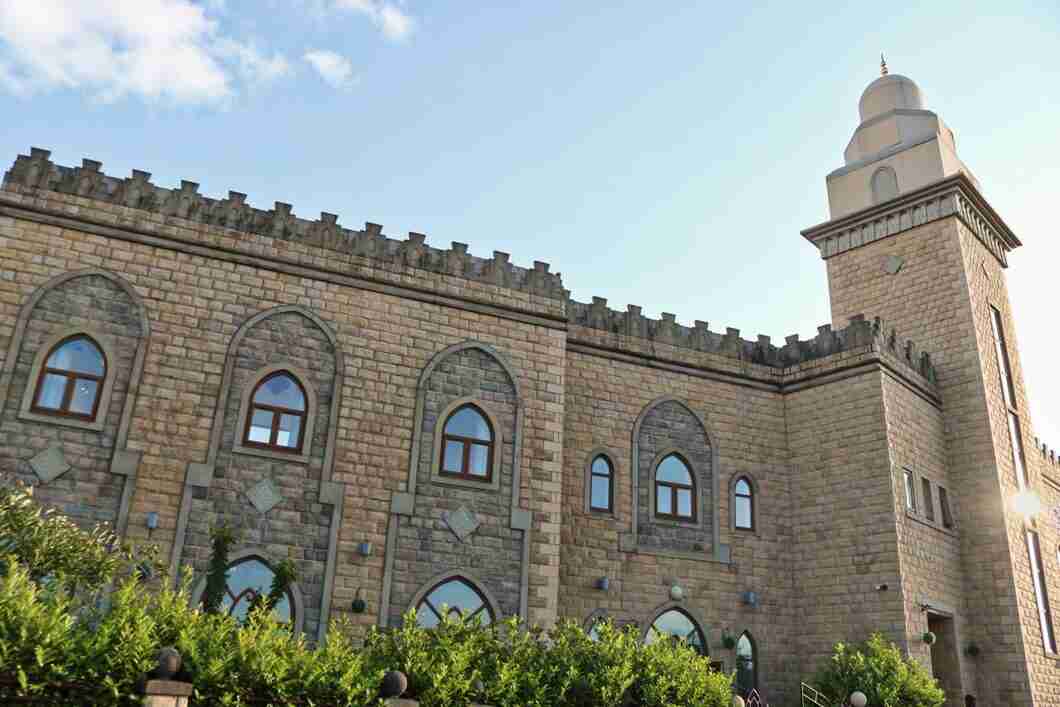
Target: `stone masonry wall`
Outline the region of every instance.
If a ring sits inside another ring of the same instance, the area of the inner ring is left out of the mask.
[[[327,434],[336,366],[335,349],[316,323],[296,312],[283,312],[261,320],[248,330],[233,354],[235,361],[232,383],[227,400],[219,402],[225,409],[221,444],[210,488],[195,489],[181,561],[201,573],[206,571],[210,552],[210,528],[224,523],[236,529],[238,540],[233,551],[252,550],[271,563],[286,558],[294,560],[305,609],[305,631],[316,636],[320,615],[331,513],[318,502],[321,474],[327,447]],[[280,454],[267,459],[235,449],[244,436],[246,417],[241,403],[262,377],[261,370],[276,366],[289,367],[311,394],[306,407],[314,422],[311,437],[306,439],[308,461],[285,461]],[[248,500],[256,486],[270,482],[278,493],[278,503],[269,509],[259,509]]]
[[[407,524],[403,519],[396,546],[396,568],[389,621],[398,626],[402,614],[409,609],[415,593],[425,589],[432,578],[442,574],[468,572],[498,601],[504,616],[519,614],[521,563],[523,532],[510,529],[512,469],[518,399],[515,385],[497,359],[480,349],[472,348],[451,353],[434,368],[427,382],[416,490],[415,516]],[[501,443],[493,452],[499,456],[500,483],[496,489],[484,483],[480,487],[447,483],[434,477],[433,470],[440,453],[435,434],[438,425],[445,424],[438,416],[453,403],[468,398],[491,414],[498,424]],[[461,540],[447,524],[446,517],[463,509],[473,514],[478,527]]]
[[[44,293],[30,314],[23,337],[13,355],[8,351],[19,306],[32,291],[8,294],[4,322],[8,337],[0,342],[5,354],[16,356],[7,395],[1,400],[3,420],[0,426],[0,471],[12,474],[29,484],[37,486],[35,497],[45,505],[57,508],[86,527],[99,522],[116,523],[124,477],[110,473],[110,464],[133,369],[134,358],[141,333],[140,306],[118,285],[104,277],[90,275],[67,280]],[[19,413],[25,396],[34,396],[37,379],[30,380],[33,363],[51,338],[82,332],[107,337],[113,355],[105,364],[115,381],[102,427],[97,431],[67,424],[61,419],[44,421],[29,419]],[[56,472],[66,465],[70,468],[56,478],[39,477],[29,462],[51,448],[58,450],[60,455]],[[15,267],[8,271],[6,264],[2,269],[6,279],[19,273]],[[8,255],[19,256],[15,249],[1,248]]]

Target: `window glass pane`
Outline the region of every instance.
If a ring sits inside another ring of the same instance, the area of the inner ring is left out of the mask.
[[[446,441],[445,446],[445,451],[443,463],[443,470],[454,473],[462,473],[463,453],[464,444],[453,441]]]
[[[610,476],[611,472],[611,467],[606,458],[602,456],[599,456],[594,459],[591,470],[593,475],[599,475]]]
[[[751,494],[751,489],[749,483],[744,479],[740,479],[735,486],[735,493],[739,495],[750,496]]]
[[[657,512],[663,514],[671,514],[673,513],[671,501],[671,490],[667,487],[656,487],[657,501]]]
[[[427,596],[425,600],[440,611],[446,611],[453,609],[465,614],[472,613],[483,607],[483,603],[477,592],[462,580],[454,579],[446,582],[433,589]],[[480,613],[486,616],[476,617],[484,623],[489,623],[490,619],[487,609]]]
[[[755,688],[754,669],[754,656],[753,645],[747,635],[743,634],[738,640],[736,648],[736,685],[741,691],[745,692]]]
[[[248,436],[249,441],[266,444],[270,443],[270,439],[273,416],[272,412],[261,410],[254,410],[252,417],[251,424]]]
[[[439,618],[431,608],[421,601],[417,609],[417,623],[420,627],[427,628],[435,628],[440,622]]]
[[[610,510],[610,478],[604,477],[592,475],[591,492],[591,508],[599,510]]]
[[[83,337],[70,340],[63,344],[50,355],[46,363],[46,367],[53,368],[99,376],[104,376],[104,361],[102,353],[96,345],[88,339]]]
[[[485,445],[477,444],[471,444],[469,456],[469,473],[476,476],[480,476],[484,478],[488,476],[488,469],[489,447]]]
[[[930,480],[923,478],[921,479],[922,487],[922,501],[925,514],[928,520],[934,520],[935,517],[933,499]]]
[[[914,511],[916,510],[916,504],[915,489],[912,471],[904,470],[904,479],[906,498],[906,506],[907,510]]]
[[[1008,423],[1014,468],[1018,485],[1021,490],[1026,488],[1028,482],[1024,462],[1024,457],[1018,417],[1009,411],[1008,416]]]
[[[260,404],[281,407],[301,411],[305,411],[305,397],[300,387],[293,377],[284,373],[271,375],[259,386],[254,395],[254,402]]]
[[[693,514],[692,505],[692,494],[690,490],[686,489],[679,489],[677,492],[677,497],[678,515],[691,518]]]
[[[948,494],[946,488],[939,487],[939,497],[940,511],[944,527],[949,528],[953,528],[953,522],[948,501]]]
[[[277,445],[284,447],[295,448],[298,446],[299,438],[301,427],[301,416],[286,414],[281,414],[277,437]]]
[[[49,409],[59,409],[62,403],[64,393],[67,380],[65,377],[53,374],[46,374],[43,378],[38,393],[37,406]]]
[[[98,388],[98,382],[93,380],[77,379],[75,385],[69,408],[71,412],[88,415],[92,414]]]
[[[1056,646],[1045,581],[1041,559],[1037,533],[1027,530],[1026,537],[1029,557],[1036,598],[1042,636],[1044,647],[1051,653],[1056,653]]]
[[[472,407],[464,407],[448,418],[444,430],[445,434],[466,437],[486,441],[491,441],[492,437],[487,421],[482,414]]]
[[[752,528],[752,512],[751,499],[746,497],[741,497],[737,496],[734,500],[735,520],[735,527],[740,528],[748,529]]]
[[[1015,398],[1012,378],[1002,325],[999,311],[991,306],[991,320],[997,363],[1003,395],[1006,405],[1015,408]]]
[[[705,654],[705,646],[700,631],[687,615],[677,610],[668,610],[662,614],[653,622],[652,627],[645,639],[646,643],[652,643],[662,637],[673,637],[687,641],[702,654]]]
[[[663,460],[659,465],[656,474],[656,479],[660,481],[665,481],[687,485],[691,485],[692,481],[691,475],[687,466],[680,458],[674,455],[670,455]]]
[[[255,594],[267,595],[271,587],[273,572],[268,566],[256,559],[249,559],[237,563],[229,567],[226,594],[223,600],[223,607],[241,621],[245,618]],[[290,599],[285,596],[277,604],[274,610],[274,616],[281,621],[290,621],[291,617]]]

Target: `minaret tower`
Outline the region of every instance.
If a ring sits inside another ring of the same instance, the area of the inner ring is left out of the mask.
[[[881,56],[881,76],[868,84],[859,101],[860,122],[844,152],[844,164],[826,177],[831,220],[802,232],[826,260],[833,322],[839,325],[855,314],[881,318],[885,331],[918,342],[935,364],[940,397],[942,453],[890,440],[906,649],[932,668],[947,692],[947,705],[963,704],[964,695],[975,695],[978,705],[1059,704],[1060,668],[1048,599],[1060,609],[1060,539],[1052,521],[1026,512],[1028,498],[1057,502],[1035,449],[1006,282],[1007,253],[1022,244],[984,198],[978,182],[958,156],[953,134],[937,114],[925,108],[921,90],[913,80],[889,72]],[[939,513],[938,488],[946,488],[955,521],[950,529],[906,509],[904,473],[916,474],[919,502]],[[922,634],[948,620],[953,629],[949,657],[924,644]],[[913,419],[905,410],[886,410],[888,419]],[[967,647],[978,646],[978,657],[969,657]]]

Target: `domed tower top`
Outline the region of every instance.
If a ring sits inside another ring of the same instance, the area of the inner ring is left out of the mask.
[[[866,87],[859,100],[860,123],[844,151],[845,165],[828,175],[827,180],[831,215],[833,219],[898,197],[901,193],[916,189],[960,171],[964,172],[975,182],[974,177],[958,158],[952,132],[934,112],[925,109],[921,90],[913,80],[902,75],[890,74],[881,55],[881,75]]]

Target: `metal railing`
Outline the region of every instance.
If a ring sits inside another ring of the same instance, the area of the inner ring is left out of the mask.
[[[801,707],[833,707],[834,703],[822,693],[806,683],[800,683],[801,699]]]

